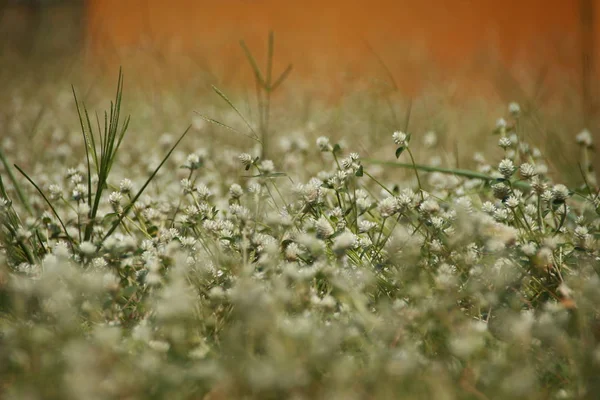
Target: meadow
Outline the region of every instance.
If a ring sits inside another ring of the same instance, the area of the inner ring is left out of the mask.
[[[594,162],[593,135],[582,126],[578,94],[568,91],[547,101],[525,96],[505,102],[463,96],[456,101],[452,91],[434,87],[411,99],[403,97],[393,82],[353,86],[336,102],[320,100],[308,90],[286,85],[290,70],[259,69],[250,49],[244,49],[257,86],[256,92],[218,86],[205,76],[168,90],[129,90],[127,70],[109,83],[68,75],[58,80],[38,75],[13,81],[2,94],[0,137],[0,395],[10,399],[598,399],[600,366],[600,200]],[[507,93],[522,93],[522,89],[506,81]]]

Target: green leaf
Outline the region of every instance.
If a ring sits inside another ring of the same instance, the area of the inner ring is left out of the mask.
[[[405,149],[405,148],[406,147],[402,146],[396,149],[395,155],[397,159],[398,159]]]
[[[355,173],[355,176],[360,177],[362,177],[364,173],[363,168],[363,167],[361,164]]]

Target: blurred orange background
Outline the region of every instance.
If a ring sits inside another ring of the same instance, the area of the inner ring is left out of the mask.
[[[533,71],[544,69],[581,71],[582,23],[595,19],[599,7],[582,11],[585,0],[524,0],[520,1],[470,0],[310,0],[296,1],[262,0],[90,0],[87,6],[87,34],[92,54],[102,54],[101,62],[109,66],[116,64],[138,64],[150,69],[147,57],[160,57],[163,66],[176,67],[185,63],[178,57],[186,57],[223,79],[235,79],[246,74],[247,66],[238,43],[238,39],[245,39],[260,61],[264,61],[267,33],[271,28],[276,34],[276,68],[281,70],[288,62],[294,65],[294,77],[331,84],[337,79],[378,75],[383,78],[381,60],[406,90],[416,90],[430,78],[468,81],[489,75],[497,64],[510,68],[523,66]],[[600,32],[593,32],[591,38],[597,37]]]

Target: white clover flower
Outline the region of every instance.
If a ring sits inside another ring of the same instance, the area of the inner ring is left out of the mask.
[[[433,214],[439,211],[440,207],[437,201],[433,199],[426,199],[425,201],[421,203],[419,207],[419,211],[425,214]]]
[[[79,248],[80,252],[85,255],[88,256],[94,255],[96,252],[96,246],[92,243],[88,241],[87,241],[80,243]]]
[[[496,128],[498,129],[502,129],[506,128],[507,124],[506,120],[503,118],[498,118],[496,122]]]
[[[401,131],[394,131],[392,135],[393,140],[395,144],[401,147],[407,147],[409,138],[407,134]]]
[[[254,162],[252,156],[249,154],[247,153],[243,153],[238,156],[238,160],[241,162],[244,167],[249,168],[253,163]]]
[[[262,160],[260,167],[263,173],[269,174],[270,173],[274,172],[275,168],[275,166],[272,160]]]
[[[574,230],[574,236],[580,240],[586,240],[589,235],[589,233],[588,228],[587,228],[583,226],[577,226]]]
[[[521,245],[521,251],[526,255],[530,257],[534,256],[536,253],[537,249],[537,245],[533,242],[528,242],[528,243]]]
[[[239,184],[235,183],[231,185],[229,189],[229,195],[234,199],[238,199],[242,197],[244,193],[243,189]]]
[[[581,145],[588,148],[592,146],[592,137],[590,131],[587,129],[583,129],[580,133],[576,135],[576,142]]]
[[[349,231],[345,231],[334,239],[334,243],[333,244],[332,249],[335,253],[339,255],[343,254],[347,250],[352,248],[356,245],[357,241],[357,237],[353,233]]]
[[[182,186],[183,192],[184,194],[188,194],[193,193],[195,189],[191,180],[187,178],[185,178],[180,181],[181,188]]]
[[[195,170],[201,167],[203,161],[200,155],[196,153],[191,153],[193,154],[188,155],[187,160],[186,167],[192,170]]]
[[[148,342],[148,346],[153,350],[161,353],[165,353],[170,349],[170,345],[168,342],[160,340],[151,340]]]
[[[509,159],[503,159],[499,164],[498,169],[501,174],[507,179],[511,177],[515,170],[515,167],[513,161]]]
[[[500,148],[506,149],[512,146],[513,144],[511,140],[507,137],[506,138],[505,136],[500,138],[498,144]]]
[[[570,195],[569,190],[566,186],[561,184],[558,184],[553,187],[551,192],[552,194],[552,198],[554,201],[561,202],[565,201]]]
[[[321,152],[327,152],[332,150],[333,149],[330,143],[330,141],[328,137],[322,136],[317,139],[316,143],[319,148]]]
[[[521,108],[519,104],[516,102],[511,102],[508,107],[508,110],[511,115],[516,118],[517,117],[519,116],[521,112]]]
[[[543,175],[548,173],[548,167],[546,164],[542,163],[538,163],[535,167],[536,167],[536,174]]]
[[[212,197],[212,193],[208,187],[204,184],[199,184],[195,190],[197,194],[199,200],[206,201],[211,195]]]
[[[492,203],[489,201],[487,201],[482,204],[482,211],[488,214],[491,214],[495,212],[496,208],[496,206]]]
[[[438,141],[438,139],[437,134],[433,131],[428,131],[423,137],[423,143],[426,148],[431,148],[435,147]]]
[[[315,228],[317,233],[317,237],[323,239],[325,239],[331,237],[335,232],[334,228],[332,226],[328,220],[323,216],[321,216],[315,223]]]
[[[531,164],[527,163],[522,163],[524,164],[521,164],[519,169],[521,176],[525,179],[530,179],[532,178],[537,174],[535,166]]]
[[[53,184],[48,187],[50,194],[50,199],[55,200],[62,198],[62,187],[58,186],[60,185]]]
[[[510,208],[515,208],[519,206],[521,201],[519,197],[514,195],[510,195],[506,200],[506,205]]]
[[[383,218],[387,218],[395,214],[398,210],[398,204],[396,198],[390,196],[386,198],[379,202],[378,207],[379,212],[380,214]]]
[[[301,252],[301,250],[297,243],[293,242],[290,242],[286,247],[284,253],[286,260],[291,261],[297,261]]]
[[[365,220],[361,220],[358,225],[359,231],[361,233],[365,233],[370,231],[377,226],[377,223],[371,221]]]
[[[494,184],[492,187],[493,192],[495,197],[501,200],[505,199],[510,193],[510,188],[506,185],[504,183],[500,182],[501,183]]]
[[[122,192],[112,192],[109,196],[108,200],[114,208],[120,206],[123,197],[121,193]]]
[[[132,181],[126,178],[125,177],[119,184],[119,191],[124,194],[127,194],[131,192],[133,184],[132,185]]]

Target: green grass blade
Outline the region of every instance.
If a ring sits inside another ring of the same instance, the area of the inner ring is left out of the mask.
[[[33,214],[33,211],[29,202],[17,180],[12,170],[9,165],[5,155],[0,147],[0,159],[8,176],[14,187],[18,197],[20,201],[23,205],[29,214]]]
[[[42,197],[58,220],[62,227],[68,240],[73,248],[74,241],[70,236],[63,221],[62,220],[54,207],[39,187],[21,168],[14,164],[14,167],[30,182]]]
[[[481,173],[474,171],[462,169],[445,168],[441,167],[435,167],[426,165],[388,161],[372,159],[364,159],[363,162],[370,164],[381,165],[399,168],[420,170],[426,172],[436,172],[464,177],[474,179],[480,179],[488,182],[497,180],[497,178]],[[514,186],[523,189],[528,189],[531,187],[527,182],[521,181],[510,182]]]
[[[227,102],[227,103],[238,115],[242,119],[249,129],[254,135],[257,140],[258,140],[259,136],[258,135],[252,127],[250,123],[247,121],[243,115],[233,104],[227,97],[223,92],[213,85],[211,85],[212,89],[224,100]]]
[[[246,133],[240,131],[230,126],[218,121],[211,118],[203,115],[196,112],[197,115],[206,121],[213,124],[220,126],[224,128],[245,136],[260,143],[259,139],[253,136]]]
[[[287,66],[287,67],[277,79],[271,86],[270,89],[271,91],[275,91],[287,78],[292,71],[293,67],[293,65],[291,64]]]
[[[161,162],[133,198],[129,204],[125,207],[123,211],[119,216],[118,220],[114,222],[109,230],[102,239],[101,243],[103,243],[116,229],[122,222],[123,220],[139,198],[143,193],[147,186],[149,185],[161,168],[171,155],[175,149],[187,134],[190,130],[192,126],[190,125],[183,133],[169,151],[166,155]]]
[[[266,87],[266,83],[255,59],[251,52],[243,40],[240,40],[240,45],[242,48],[252,68],[256,78],[259,83],[264,87]]]

